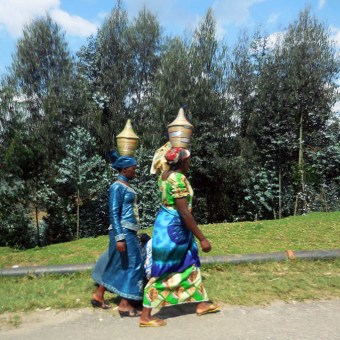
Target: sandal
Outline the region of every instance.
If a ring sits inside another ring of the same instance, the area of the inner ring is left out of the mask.
[[[101,302],[97,300],[93,299],[92,298],[91,303],[94,308],[109,309],[111,308],[111,305],[105,303],[105,301]]]
[[[211,313],[215,313],[220,311],[220,306],[217,304],[211,304],[208,308],[200,312],[196,312],[197,315],[200,316],[207,315],[205,314]]]
[[[168,323],[166,321],[162,319],[157,318],[147,322],[140,322],[139,325],[141,327],[159,327],[164,326]]]
[[[119,313],[121,317],[136,317],[141,315],[141,311],[136,310],[138,309],[133,308],[127,311],[122,311],[118,310]]]

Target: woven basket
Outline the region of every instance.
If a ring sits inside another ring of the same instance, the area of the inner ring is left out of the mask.
[[[117,139],[117,145],[118,151],[121,156],[133,156],[138,145],[138,142],[139,138],[135,133],[132,127],[131,121],[129,118],[122,132],[116,137]]]
[[[186,118],[184,112],[185,111],[181,108],[179,111],[177,116],[175,120],[167,126],[168,130],[168,134],[170,143],[171,143],[172,147],[180,147],[188,149],[189,148],[190,140],[191,136],[193,132],[193,126]]]

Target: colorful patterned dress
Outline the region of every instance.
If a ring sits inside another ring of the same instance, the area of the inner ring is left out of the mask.
[[[202,279],[200,271],[200,262],[198,254],[198,248],[193,234],[184,224],[175,206],[175,199],[186,197],[190,211],[193,196],[193,192],[189,182],[183,174],[174,172],[170,174],[166,180],[162,180],[160,176],[158,183],[161,194],[162,206],[155,221],[152,239],[152,262],[151,277],[144,291],[143,305],[148,308],[160,307],[189,302],[198,302],[207,301],[208,297],[205,289],[202,283]]]

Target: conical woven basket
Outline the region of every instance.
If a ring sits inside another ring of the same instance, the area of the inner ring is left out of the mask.
[[[186,119],[183,108],[182,107],[179,111],[177,116],[175,120],[167,126],[168,130],[168,134],[170,143],[171,143],[172,147],[176,147],[189,148],[190,140],[191,136],[193,132],[193,125]]]
[[[132,127],[131,121],[132,120],[128,119],[124,128],[120,134],[116,137],[117,141],[117,145],[118,151],[121,156],[133,156],[138,145],[138,142],[139,138],[135,133]]]

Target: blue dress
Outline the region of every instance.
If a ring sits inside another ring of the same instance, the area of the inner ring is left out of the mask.
[[[143,272],[142,257],[140,245],[137,235],[139,229],[138,222],[137,207],[135,203],[136,197],[135,191],[130,187],[119,181],[111,185],[109,192],[109,213],[111,225],[109,229],[109,235],[110,241],[108,250],[102,254],[98,260],[92,273],[92,277],[94,281],[103,286],[109,291],[127,299],[136,300],[142,300],[143,294]],[[126,244],[126,252],[120,252],[116,250],[116,241],[125,240]]]

